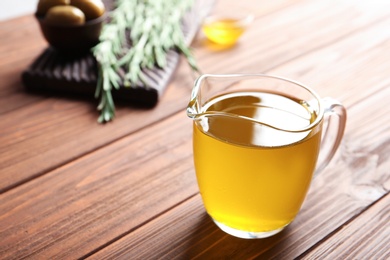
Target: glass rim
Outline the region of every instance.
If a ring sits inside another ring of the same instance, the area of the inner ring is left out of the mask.
[[[230,74],[202,74],[196,79],[194,83],[194,87],[192,90],[190,102],[187,108],[187,115],[195,120],[200,117],[193,113],[192,114],[193,110],[189,107],[194,105],[198,95],[201,84],[205,79],[210,78],[228,78],[226,77],[235,78],[257,78],[265,78],[277,80],[282,81],[293,84],[297,86],[306,90],[310,94],[314,97],[318,104],[318,114],[316,118],[312,123],[307,126],[297,130],[293,129],[280,129],[272,126],[268,126],[282,131],[289,132],[302,132],[309,131],[315,128],[322,121],[324,114],[324,106],[320,97],[313,89],[299,82],[283,77],[272,75],[257,73],[238,73]],[[237,115],[233,116],[236,117],[248,120],[262,124],[265,124],[248,117]],[[203,114],[204,117],[208,114]]]

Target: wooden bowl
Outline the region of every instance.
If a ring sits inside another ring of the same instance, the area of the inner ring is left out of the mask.
[[[35,14],[36,19],[38,20],[41,31],[44,37],[49,44],[60,52],[71,54],[75,54],[84,53],[88,51],[99,42],[99,38],[106,15],[105,14],[95,19],[87,21],[82,25],[51,25],[46,22],[42,16]]]

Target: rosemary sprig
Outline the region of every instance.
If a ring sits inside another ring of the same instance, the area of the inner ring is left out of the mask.
[[[95,97],[100,99],[98,109],[101,113],[98,119],[100,123],[111,121],[115,115],[115,107],[111,92],[113,88],[119,89],[121,81],[127,87],[142,85],[148,88],[148,83],[143,71],[144,69],[156,66],[164,68],[167,62],[166,57],[168,51],[174,48],[184,55],[193,70],[198,72],[198,68],[189,48],[186,43],[181,28],[181,22],[184,15],[193,4],[193,0],[116,0],[114,10],[110,12],[108,22],[104,24],[100,38],[100,43],[93,48],[93,53],[98,62],[98,80],[95,93]],[[126,48],[128,41],[133,46],[129,49]],[[119,74],[121,69],[124,69],[124,75]]]

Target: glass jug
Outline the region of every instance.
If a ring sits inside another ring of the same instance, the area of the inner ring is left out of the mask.
[[[346,109],[338,102],[329,98],[322,99],[311,89],[297,82],[283,78],[259,74],[245,74],[213,75],[205,74],[196,79],[186,114],[193,120],[193,146],[195,170],[200,191],[206,210],[217,225],[228,234],[243,238],[264,238],[278,233],[296,217],[302,205],[314,174],[322,170],[329,162],[335,153],[342,139],[346,122]]]

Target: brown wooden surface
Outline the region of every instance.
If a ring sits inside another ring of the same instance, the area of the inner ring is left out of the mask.
[[[390,105],[390,5],[389,1],[315,0],[247,0],[240,3],[249,7],[255,15],[254,22],[235,47],[223,50],[207,43],[200,32],[191,46],[203,73],[253,72],[275,74],[295,79],[312,87],[322,96],[333,96],[346,106],[348,113],[347,129],[340,148],[331,163],[313,182],[301,212],[293,223],[281,233],[273,237],[260,240],[245,240],[232,237],[219,230],[205,213],[197,187],[192,160],[191,135],[191,122],[184,114],[194,79],[185,61],[181,63],[157,106],[152,109],[138,109],[122,104],[117,106],[117,116],[114,122],[104,125],[97,124],[96,100],[62,96],[33,94],[25,91],[21,82],[21,73],[47,47],[32,14],[0,23],[0,259],[72,259],[81,258],[104,259],[188,259],[192,258],[209,259],[271,259],[390,259]],[[227,0],[222,3],[235,3]]]

